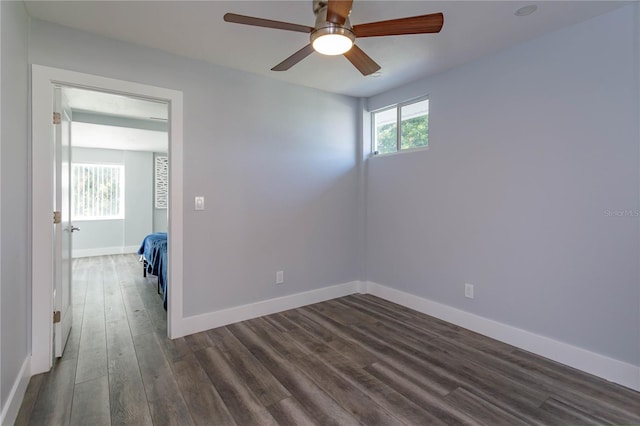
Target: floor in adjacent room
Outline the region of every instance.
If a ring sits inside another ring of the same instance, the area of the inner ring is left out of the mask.
[[[474,424],[499,425],[640,424],[640,393],[621,387],[370,295],[353,295],[231,325],[170,341],[166,336],[166,314],[156,290],[156,277],[142,278],[142,268],[133,254],[78,259],[74,261],[74,326],[64,355],[50,372],[32,377],[16,423],[39,425],[172,424],[235,425],[305,425]]]

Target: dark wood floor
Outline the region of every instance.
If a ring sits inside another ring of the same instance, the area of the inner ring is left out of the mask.
[[[153,278],[143,278],[135,256],[126,255],[79,259],[75,261],[74,327],[65,353],[51,372],[32,377],[16,424],[51,425],[164,424],[241,425],[396,425],[457,424],[511,425],[528,424],[557,425],[607,424],[640,424],[640,394],[630,390],[369,295],[353,295],[204,332],[171,341],[166,338],[166,318]]]

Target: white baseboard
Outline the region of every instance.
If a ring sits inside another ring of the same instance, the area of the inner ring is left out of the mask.
[[[14,424],[24,397],[31,375],[31,356],[27,356],[24,361],[22,366],[12,388],[5,405],[3,407],[0,419],[0,425],[12,425]]]
[[[177,329],[179,337],[246,320],[324,301],[352,294],[361,292],[361,281],[353,281],[345,283],[304,292],[239,306],[199,315],[187,317],[180,320]]]
[[[73,258],[100,256],[122,254],[136,253],[139,248],[139,244],[138,246],[110,247],[99,248],[89,249],[74,249],[72,254]]]
[[[437,302],[372,282],[367,282],[363,284],[364,293],[368,293],[384,299],[432,316],[539,355],[635,390],[640,391],[640,367],[621,361],[543,336],[442,304]]]

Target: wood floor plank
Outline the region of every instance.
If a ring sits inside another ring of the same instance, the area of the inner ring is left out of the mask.
[[[321,389],[300,370],[290,365],[287,358],[285,358],[268,343],[263,338],[268,336],[260,336],[253,332],[246,322],[229,325],[229,330],[242,342],[261,363],[267,367],[270,371],[291,394],[295,396],[302,409],[318,422],[324,425],[360,425],[358,421],[339,404]]]
[[[305,412],[302,406],[292,397],[288,397],[273,404],[268,407],[269,412],[270,412],[279,425],[286,426],[297,426],[299,425],[312,426],[316,425],[321,426],[321,424],[315,421],[309,414]]]
[[[461,424],[478,425],[480,423],[465,413],[452,407],[445,401],[443,396],[437,393],[429,391],[415,383],[408,377],[398,371],[381,364],[377,363],[364,368],[367,372],[386,384],[399,393],[425,410],[440,421],[446,424]]]
[[[546,395],[538,390],[526,387],[509,378],[476,364],[472,360],[456,362],[452,356],[447,362],[455,366],[455,375],[451,377],[451,371],[446,371],[440,368],[443,364],[431,358],[423,360],[410,352],[402,354],[401,362],[390,362],[386,359],[379,363],[367,368],[367,372],[373,370],[378,374],[385,370],[387,372],[377,378],[387,380],[394,375],[401,377],[423,388],[437,390],[433,385],[452,380],[459,383],[461,387],[467,388],[496,406],[531,424],[546,424],[555,419],[544,413],[538,412],[537,408]],[[402,369],[402,363],[407,365]],[[439,393],[442,397],[447,394]],[[398,342],[393,342],[394,347]]]
[[[92,278],[89,274],[94,274],[98,267],[95,262],[89,262],[83,258],[73,259],[72,264],[72,275],[73,281],[72,286],[72,302],[74,311],[84,309],[85,300],[88,282]]]
[[[163,299],[155,293],[155,284],[150,284],[144,280],[142,282],[138,283],[134,287],[138,293],[153,329],[157,334],[165,336],[167,335],[167,313],[164,308],[162,302]],[[151,285],[153,289],[149,288]]]
[[[272,375],[267,368],[262,365],[251,353],[248,349],[241,344],[234,335],[229,332],[225,327],[209,331],[209,336],[215,333],[217,335],[216,342],[216,347],[221,350],[227,361],[241,377],[242,381],[251,389],[253,393],[265,407],[290,396],[290,394]]]
[[[127,317],[121,290],[119,283],[117,279],[117,274],[115,270],[115,264],[110,261],[102,261],[102,268],[99,272],[99,278],[102,279],[103,284],[105,311],[105,323],[122,321],[126,321]]]
[[[76,375],[76,383],[80,383],[100,377],[108,374],[108,370],[106,346],[104,340],[102,343],[95,346],[85,348],[80,351],[78,355],[78,363]]]
[[[372,314],[376,317],[383,315],[386,320],[397,320],[401,318],[403,323],[420,329],[424,331],[437,332],[438,335],[451,339],[465,342],[472,345],[479,350],[497,354],[512,351],[512,346],[493,339],[489,339],[479,334],[464,328],[418,312],[400,305],[379,298],[371,295],[352,295],[333,301],[339,305],[355,307],[371,315]]]
[[[172,371],[157,340],[155,333],[149,333],[133,337],[138,363],[151,413],[154,424],[165,423],[169,424],[193,424],[189,410],[185,403]]]
[[[636,424],[640,424],[640,417],[629,413],[629,410],[633,410],[637,404],[630,406],[617,406],[601,401],[596,400],[589,398],[578,398],[564,394],[553,394],[552,399],[562,404],[566,407],[573,407],[573,411],[577,413],[584,413],[584,416],[599,419],[607,419],[612,423],[617,425]],[[548,409],[544,412],[557,412],[556,410],[552,411]],[[640,404],[640,397],[637,402]]]
[[[106,327],[105,329],[104,306],[102,303],[94,303],[88,310],[83,317],[78,354],[78,362],[76,374],[76,383],[79,383],[107,375]]]
[[[127,321],[107,322],[107,345],[110,398],[110,404],[112,424],[124,424],[151,425],[152,421],[138,362]]]
[[[425,342],[424,335],[405,333],[410,327],[405,325],[394,324],[396,320],[390,320],[386,323],[374,326],[367,324],[358,325],[357,329],[381,341],[392,341],[394,347],[408,356],[427,359],[430,365],[436,365],[458,375],[458,379],[465,378],[462,384],[469,386],[479,386],[484,387],[486,383],[493,383],[494,388],[503,390],[502,394],[512,399],[519,399],[519,403],[525,406],[537,407],[549,396],[549,392],[540,386],[538,381],[491,354],[487,354],[478,350],[470,350],[447,339],[439,339],[437,344],[440,348]],[[445,348],[446,364],[441,363],[437,357],[430,356],[430,350],[437,351]]]
[[[344,335],[364,346],[367,350],[376,354],[378,359],[388,365],[396,367],[399,370],[405,370],[414,380],[419,381],[419,384],[432,392],[445,395],[454,389],[465,384],[436,365],[431,365],[424,361],[419,357],[412,356],[410,353],[402,352],[394,345],[388,345],[386,339],[375,334],[367,333],[352,327],[346,328],[333,328],[336,333]],[[323,324],[331,325],[331,319],[326,317],[322,317]]]
[[[422,329],[423,334],[438,341],[438,346],[447,350],[448,355],[447,364],[460,357],[452,353],[459,350],[467,355],[467,362],[457,369],[460,378],[467,377],[467,387],[475,387],[475,391],[498,399],[492,401],[506,409],[512,409],[514,405],[518,407],[521,416],[526,412],[526,417],[530,422],[537,417],[547,423],[557,422],[559,420],[553,417],[550,412],[536,412],[531,406],[536,405],[538,401],[553,390],[542,377],[534,377],[514,364],[506,363],[504,359],[510,356],[508,352],[499,351],[499,356],[495,356],[498,352],[488,349],[492,343],[486,343],[481,346],[473,344],[477,336],[473,336],[472,342],[466,342],[458,336],[454,339],[447,333],[440,335],[430,330]],[[402,335],[403,340],[416,342],[418,337],[412,340],[406,333],[420,333],[414,329],[414,323],[401,325],[398,320],[388,317],[386,322],[384,316],[380,316],[375,312],[369,309],[369,313],[380,321],[384,321],[386,326],[390,326],[394,333],[388,334],[396,338],[398,334]],[[494,385],[492,389],[485,384],[500,378],[512,377],[505,386]],[[517,401],[513,400],[514,395],[519,396],[528,394],[538,388],[537,396],[529,401],[529,396]],[[351,307],[356,308],[355,302],[339,300],[339,302]],[[628,421],[633,418],[615,415],[615,418]],[[470,370],[463,365],[467,363],[479,368]],[[484,380],[478,381],[478,373],[485,374]],[[514,384],[522,390],[514,389],[507,391]],[[360,329],[368,325],[359,325]],[[432,358],[431,363],[438,363]],[[422,338],[423,341],[432,340]],[[487,381],[488,377],[492,378]],[[599,403],[594,406],[598,407]],[[455,362],[451,365],[455,366]]]
[[[387,410],[404,423],[410,425],[426,424],[433,425],[444,424],[444,423],[373,376],[369,374],[358,365],[329,346],[303,330],[299,329],[291,331],[288,335],[293,337],[295,341],[307,346],[313,354],[356,386],[379,405]]]
[[[456,376],[442,368],[442,363],[437,361],[431,364],[423,358],[426,354],[415,354],[410,350],[406,351],[394,344],[386,344],[391,336],[379,336],[374,333],[364,333],[358,328],[366,328],[370,325],[361,323],[356,327],[335,327],[334,332],[346,334],[378,355],[382,361],[364,369],[385,382],[394,377],[413,383],[396,390],[408,397],[401,389],[412,389],[416,387],[429,390],[429,394],[443,396],[458,387],[468,387],[487,398],[493,403],[512,413],[520,411],[519,415],[535,424],[535,416],[533,412],[541,401],[528,399],[525,394],[515,393],[496,378],[490,377],[490,381],[485,381],[486,373],[472,370],[465,366],[458,363],[453,365],[453,370],[457,372]],[[331,318],[322,317],[326,324],[336,324]],[[437,411],[443,404],[433,396],[438,403],[432,409]],[[315,315],[320,311],[314,310]],[[449,362],[446,357],[444,362]],[[431,400],[426,400],[427,405]]]
[[[463,388],[459,388],[448,394],[444,399],[447,403],[472,417],[477,421],[487,426],[492,426],[498,424],[516,426],[520,425],[524,426],[529,423],[511,414],[497,406],[489,402],[478,397],[471,392]]]
[[[65,358],[72,358],[78,356],[80,346],[81,330],[81,326],[83,319],[86,297],[87,278],[90,268],[82,266],[80,259],[74,259],[72,263],[73,272],[72,299],[72,325],[70,333],[64,352]]]
[[[561,425],[571,424],[590,425],[608,425],[613,423],[604,419],[601,417],[595,417],[570,405],[557,400],[553,398],[550,398],[541,405],[540,410],[551,414],[559,420],[554,424]]]
[[[37,400],[34,405],[29,421],[29,425],[50,425],[55,426],[68,424],[70,420],[71,408],[75,377],[76,361],[75,357],[70,359],[60,359],[55,362],[51,372],[44,377],[39,391]]]
[[[81,327],[72,325],[69,336],[64,351],[64,355],[65,359],[78,358],[80,350],[81,334]],[[77,315],[74,311],[73,316],[72,324],[81,324],[82,320],[82,313],[78,314]]]
[[[446,338],[440,338],[436,340],[439,349],[445,350],[447,355],[447,363],[454,367],[456,358],[462,364],[474,367],[473,371],[477,376],[479,372],[487,372],[494,378],[509,377],[524,387],[525,391],[518,391],[514,390],[513,395],[530,395],[525,398],[530,399],[533,405],[537,405],[537,401],[556,392],[556,388],[559,382],[553,383],[547,376],[535,374],[535,369],[528,370],[523,368],[516,362],[512,362],[513,358],[510,354],[502,352],[498,358],[493,354],[478,350],[476,347]],[[429,342],[434,339],[422,339],[407,327],[389,322],[384,327],[389,327],[391,339],[402,339],[404,343],[414,344],[417,351],[427,357]],[[567,380],[562,383],[565,388],[563,396],[570,399],[576,395],[580,388],[577,386],[566,389]],[[596,409],[605,402],[600,399],[591,401],[591,410]],[[634,416],[616,415],[615,418],[629,422],[635,420]],[[579,393],[579,400],[589,399],[591,397],[583,393]],[[466,368],[455,367],[459,374]],[[436,359],[430,358],[430,363],[439,364]],[[593,392],[602,396],[602,392],[593,388]],[[600,410],[611,411],[611,408],[603,407]],[[628,401],[632,406],[636,406],[637,402]],[[550,421],[554,418],[546,418]]]
[[[108,377],[105,375],[94,379],[76,384],[73,394],[73,400],[70,423],[71,426],[79,426],[88,425],[105,426],[111,424],[109,399],[109,390]]]
[[[409,314],[404,307],[398,308],[402,315],[395,313],[388,307],[381,303],[374,297],[358,298],[350,296],[347,298],[341,299],[334,302],[367,314],[377,321],[374,325],[393,328],[404,336],[415,336],[418,341],[438,341],[430,347],[435,349],[443,343],[448,343],[448,348],[455,347],[454,352],[460,349],[472,350],[478,355],[493,355],[497,360],[505,353],[509,353],[512,347],[504,345],[499,342],[484,338],[481,344],[475,344],[478,335],[467,330],[424,315]],[[367,324],[360,324],[360,326],[367,326]]]
[[[555,388],[555,394],[561,394],[565,398],[577,401],[585,399],[588,404],[604,404],[608,409],[621,411],[620,415],[629,417],[632,422],[640,422],[640,400],[637,392],[605,380],[527,352],[520,350],[515,350],[510,354],[506,354],[505,358],[519,368],[535,375],[536,379]]]
[[[21,426],[28,425],[32,414],[34,410],[34,407],[38,397],[41,386],[47,374],[38,374],[30,378],[23,400],[15,421],[15,426]]]
[[[388,342],[407,359],[411,359],[415,366],[423,366],[427,372],[432,369],[431,377],[448,392],[462,385],[471,386],[484,386],[490,383],[494,388],[503,390],[513,399],[517,399],[522,404],[537,407],[550,395],[539,387],[535,381],[528,377],[522,376],[525,382],[514,380],[488,360],[484,363],[478,363],[475,357],[481,355],[468,356],[464,353],[459,352],[457,347],[452,347],[446,352],[447,358],[447,363],[442,363],[437,356],[433,356],[423,349],[424,343],[406,336],[398,336],[395,329],[382,326],[375,328],[369,325],[360,325],[356,328],[381,343]],[[445,345],[444,341],[439,341],[439,345]],[[451,366],[447,369],[447,364]]]
[[[326,341],[333,339],[334,335],[330,330],[323,327],[312,318],[301,314],[300,309],[293,309],[281,313],[281,315],[298,326],[298,327],[319,338]]]
[[[284,332],[293,330],[298,328],[298,325],[289,320],[279,313],[262,317],[273,326]]]
[[[155,331],[155,329],[148,315],[137,289],[133,286],[123,286],[121,288],[127,317],[131,330],[132,336],[135,336],[149,333]]]
[[[180,404],[176,404],[172,403],[168,404],[164,404],[162,400],[149,401],[149,408],[153,420],[153,424],[157,426],[190,426],[194,424],[190,415],[184,417],[184,412]]]
[[[249,388],[243,383],[241,378],[233,368],[227,361],[221,351],[216,347],[210,347],[203,350],[196,352],[196,356],[205,371],[233,417],[238,425],[277,425],[275,420]]]
[[[275,333],[268,333],[272,342],[277,342],[277,347],[286,349],[281,354],[286,356],[290,364],[295,365],[309,377],[322,389],[335,400],[340,402],[341,406],[362,424],[383,424],[388,425],[401,424],[401,422],[380,406],[366,394],[316,357],[310,356],[304,351],[300,350],[292,339],[287,336],[279,335]]]
[[[185,337],[187,344],[193,353],[209,348],[215,345],[208,335],[206,331],[186,336]]]
[[[341,353],[361,366],[369,365],[380,360],[380,354],[369,348],[356,338],[350,335],[348,328],[335,320],[333,316],[324,316],[331,315],[330,311],[318,309],[315,305],[301,309],[300,312],[304,315],[314,320],[321,326],[331,331],[333,338],[326,342]]]
[[[166,392],[177,392],[177,384],[174,379],[173,374],[168,362],[165,357],[155,333],[148,333],[143,335],[133,336],[133,340],[139,367],[142,375],[148,400],[154,400],[163,397]]]
[[[189,353],[173,363],[173,370],[179,387],[191,414],[192,419],[196,425],[209,425],[213,423],[222,426],[232,426],[236,425],[224,402],[214,387],[203,369],[193,353]]]
[[[171,362],[179,360],[184,357],[192,354],[193,353],[187,342],[183,337],[174,339],[170,339],[164,334],[160,335],[156,334],[167,359],[167,360]]]
[[[338,323],[345,326],[361,323],[375,323],[376,319],[371,317],[371,316],[357,310],[346,310],[343,305],[339,304],[339,300],[330,300],[325,302],[310,305],[303,307],[306,308],[316,310],[324,315],[333,319]]]

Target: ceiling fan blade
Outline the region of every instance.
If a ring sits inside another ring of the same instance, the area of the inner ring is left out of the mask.
[[[279,21],[265,19],[230,13],[226,13],[224,16],[224,21],[228,22],[261,27],[292,31],[307,33],[309,33],[314,29],[312,27]]]
[[[285,71],[289,69],[308,56],[314,52],[313,45],[309,44],[304,47],[290,56],[270,70],[275,71]]]
[[[356,37],[369,37],[413,34],[436,33],[441,31],[444,21],[443,13],[435,13],[426,15],[404,18],[362,24],[352,26]]]
[[[328,0],[327,12],[326,21],[339,25],[344,25],[345,22],[351,10],[352,6],[353,0]]]
[[[374,61],[363,51],[357,46],[353,45],[351,49],[344,54],[345,57],[365,76],[369,75],[381,69],[381,67]]]

